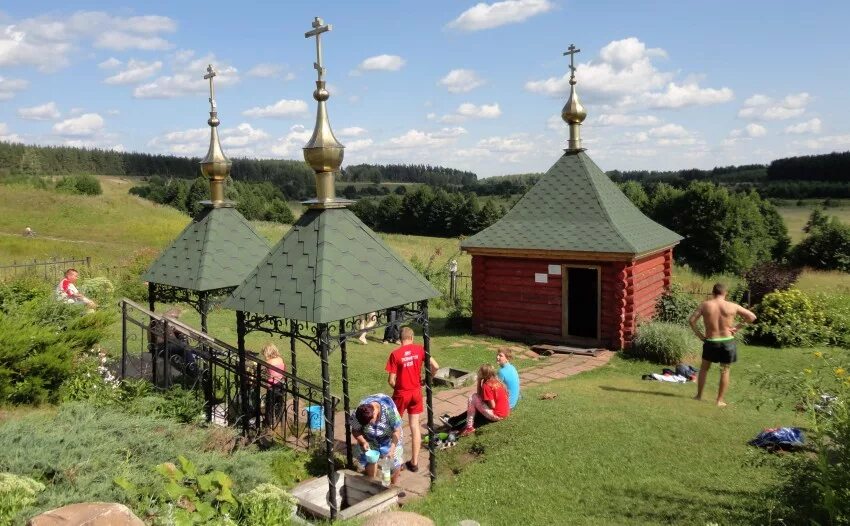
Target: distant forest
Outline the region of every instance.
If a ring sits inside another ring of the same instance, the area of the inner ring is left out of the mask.
[[[57,146],[38,146],[0,142],[0,175],[59,175],[82,174],[130,176],[157,176],[165,178],[195,179],[200,173],[199,165],[200,159],[165,155]],[[267,182],[277,186],[288,199],[306,199],[314,195],[314,173],[305,162],[292,160],[264,160],[239,158],[233,160],[231,175],[234,180],[246,182]],[[478,177],[474,173],[436,166],[418,165],[363,165],[346,167],[340,176],[340,181],[397,182],[421,183],[436,187],[474,185]]]
[[[850,152],[794,157],[775,160],[768,165],[748,165],[719,167],[709,170],[692,169],[673,171],[609,171],[609,176],[618,183],[634,181],[649,187],[659,183],[666,183],[677,188],[686,188],[691,181],[710,181],[736,190],[747,191],[754,188],[765,198],[850,198]],[[148,176],[194,180],[199,174],[198,158],[58,146],[38,146],[0,142],[0,175],[63,175],[78,174]],[[387,182],[418,183],[453,192],[474,193],[480,196],[511,196],[525,193],[542,174],[536,173],[511,175],[479,179],[475,173],[432,165],[382,165],[361,164],[345,167],[338,180],[343,183],[370,182],[376,185]],[[314,195],[314,178],[312,170],[303,161],[243,159],[233,159],[232,178],[237,181],[269,183],[278,188],[286,199],[306,199]],[[356,193],[349,190],[349,196],[379,195],[385,192],[365,191],[361,188]]]

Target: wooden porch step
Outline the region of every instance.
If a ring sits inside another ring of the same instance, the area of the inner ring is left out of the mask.
[[[583,356],[590,356],[595,357],[605,349],[593,348],[582,348],[558,345],[542,344],[531,346],[533,351],[544,356],[550,356],[555,353],[562,354],[573,354]]]

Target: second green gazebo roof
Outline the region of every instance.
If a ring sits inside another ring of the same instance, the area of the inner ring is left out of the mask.
[[[224,303],[225,308],[315,323],[329,323],[375,311],[436,297],[441,295],[428,281],[385,245],[381,239],[349,210],[344,208],[309,209],[268,255]]]
[[[568,151],[552,167],[520,200],[504,217],[486,229],[464,241],[460,246],[465,250],[484,249],[603,253],[621,254],[626,257],[648,253],[677,244],[683,237],[644,216],[584,151]]]
[[[189,224],[143,275],[142,279],[153,283],[167,285],[200,292],[238,286],[263,257],[268,254],[269,245],[237,210],[231,207],[204,208],[198,217]]]

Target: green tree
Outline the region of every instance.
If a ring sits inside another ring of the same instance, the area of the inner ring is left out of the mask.
[[[488,199],[481,208],[478,216],[477,227],[478,231],[485,229],[500,219],[505,213],[504,209],[495,205],[493,201]]]
[[[265,220],[286,224],[291,224],[295,222],[294,216],[290,208],[286,202],[278,198],[274,198],[269,204],[265,212]]]
[[[798,264],[824,270],[838,270],[850,272],[850,225],[843,224],[834,216],[826,225],[813,229],[809,235],[793,249],[792,259]]]
[[[757,202],[747,194],[730,195],[727,190],[712,183],[695,181],[691,183],[683,194],[672,201],[672,208],[663,214],[671,223],[666,225],[685,237],[676,251],[676,256],[702,274],[709,274],[728,272],[741,273],[757,263],[769,260],[775,241],[770,237]]]
[[[203,208],[203,205],[199,202],[210,199],[209,190],[209,184],[206,178],[202,177],[198,177],[192,181],[187,194],[185,207],[194,218]]]
[[[620,185],[621,190],[638,209],[645,213],[647,212],[650,206],[650,199],[642,184],[630,180]]]
[[[802,230],[806,233],[810,233],[814,230],[826,226],[829,222],[829,216],[825,212],[823,208],[818,207],[812,210],[807,222]]]
[[[377,215],[376,225],[379,230],[385,232],[401,232],[402,208],[402,199],[395,195],[391,195],[381,199],[377,209]]]

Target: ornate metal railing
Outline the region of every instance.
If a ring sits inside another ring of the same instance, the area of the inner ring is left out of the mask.
[[[163,390],[179,387],[193,391],[204,403],[206,420],[215,424],[238,427],[254,437],[263,435],[301,447],[309,447],[321,437],[323,394],[321,387],[271,365],[251,351],[246,352],[243,374],[237,348],[176,320],[152,312],[127,299],[120,301],[122,316],[122,353],[119,372],[122,378],[144,379]],[[337,409],[340,399],[332,397],[333,411]]]

